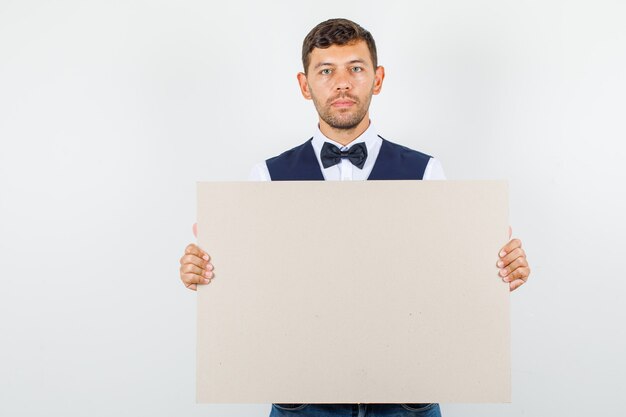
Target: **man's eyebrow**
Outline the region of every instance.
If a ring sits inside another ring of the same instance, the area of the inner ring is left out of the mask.
[[[314,66],[314,69],[316,69],[323,66],[334,66],[334,64],[333,63],[325,62],[320,62]]]
[[[314,69],[316,69],[323,66],[336,66],[336,64],[329,62],[320,62],[314,66]],[[365,64],[365,60],[361,59],[355,59],[350,61],[346,64],[350,65],[356,63]]]

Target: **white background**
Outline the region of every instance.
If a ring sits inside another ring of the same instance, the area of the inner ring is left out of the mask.
[[[626,6],[620,1],[461,1],[315,2],[89,1],[0,1],[0,416],[265,416],[269,405],[195,405],[195,296],[178,282],[178,259],[193,236],[196,180],[245,180],[252,165],[310,138],[317,118],[311,103],[302,99],[296,85],[302,39],[315,24],[330,17],[349,17],[373,32],[387,76],[382,94],[374,98],[371,113],[379,132],[386,138],[439,157],[450,179],[509,179],[512,229],[523,240],[533,271],[530,282],[512,295],[513,404],[442,404],[444,416],[621,416],[626,362],[623,249],[626,117]]]

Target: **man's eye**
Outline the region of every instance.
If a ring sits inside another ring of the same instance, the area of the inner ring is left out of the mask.
[[[362,67],[353,67],[352,70],[354,72],[361,72],[363,70]]]
[[[322,69],[321,72],[321,74],[325,75],[329,75],[331,72],[331,70],[329,69]]]

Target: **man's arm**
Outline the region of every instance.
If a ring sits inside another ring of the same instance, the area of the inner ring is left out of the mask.
[[[191,242],[185,249],[183,256],[180,259],[180,279],[186,287],[192,290],[197,290],[197,285],[205,285],[210,283],[214,276],[213,267],[210,256],[195,244]],[[270,181],[271,179],[265,161],[255,165],[252,169],[249,176],[249,181]],[[193,225],[193,233],[197,238],[197,223]]]
[[[438,159],[433,157],[429,159],[429,160],[424,172],[423,179],[426,180],[445,180],[446,178],[442,165]]]
[[[509,283],[510,291],[514,291],[526,282],[530,274],[530,270],[525,252],[522,248],[522,242],[518,239],[511,239],[506,245],[502,247],[499,253],[499,259],[497,263],[500,278],[505,282]],[[431,158],[428,163],[423,176],[424,180],[445,180],[446,178],[441,163],[435,158]],[[511,237],[511,229],[509,226],[509,240]]]
[[[271,177],[269,171],[265,162],[261,162],[256,164],[252,169],[249,175],[249,181],[270,181]]]

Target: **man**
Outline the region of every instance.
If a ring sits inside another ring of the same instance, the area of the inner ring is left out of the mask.
[[[344,19],[331,19],[316,26],[304,39],[302,53],[304,72],[297,75],[301,92],[305,99],[312,100],[319,115],[319,124],[312,138],[298,146],[253,168],[251,179],[267,181],[294,180],[445,179],[442,167],[435,158],[393,143],[376,134],[369,117],[369,106],[372,96],[380,93],[385,75],[384,68],[378,65],[375,42],[371,34],[355,23]],[[273,404],[270,416],[357,416],[361,417],[408,416],[440,416],[439,404]],[[502,248],[497,263],[500,278],[509,285],[511,292],[525,283],[530,271],[520,240],[513,239]],[[213,276],[213,267],[209,255],[194,244],[189,244],[180,260],[180,278],[188,288],[195,290],[198,285],[209,284]]]

